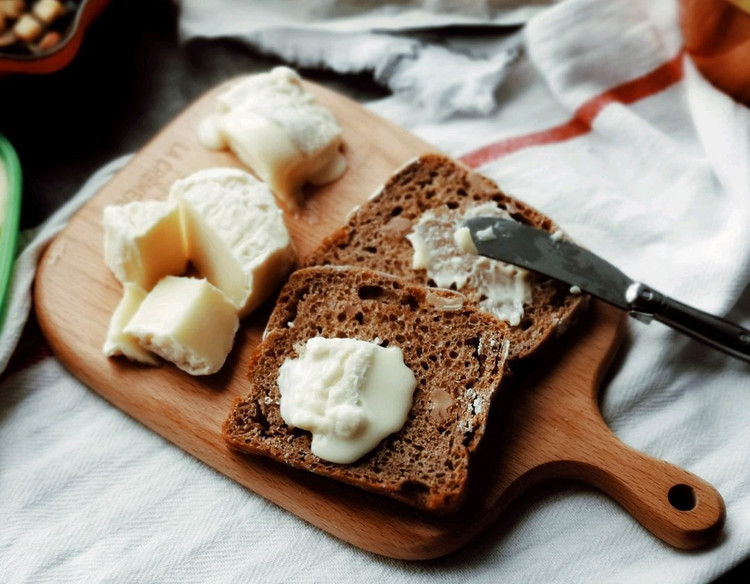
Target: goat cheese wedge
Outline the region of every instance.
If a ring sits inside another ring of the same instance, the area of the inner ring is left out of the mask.
[[[158,359],[152,354],[142,348],[136,338],[124,332],[126,327],[148,293],[138,285],[131,283],[124,284],[123,296],[111,318],[102,352],[108,357],[118,356],[122,355],[133,361],[151,365],[158,365]]]
[[[105,262],[118,280],[123,283],[132,283],[147,291],[166,275],[181,274],[185,272],[188,261],[181,230],[180,216],[176,202],[154,201],[137,201],[126,204],[109,206],[103,210],[104,242],[104,250]]]
[[[234,303],[241,318],[254,310],[272,293],[291,269],[295,258],[292,242],[283,220],[283,215],[267,186],[243,170],[226,168],[213,168],[200,171],[174,183],[170,191],[170,199],[180,205],[187,254],[196,269]]]
[[[220,370],[230,352],[239,323],[235,306],[223,293],[204,279],[170,276],[166,276],[145,297],[123,331],[137,340],[142,348],[152,352],[173,363],[179,368],[192,375],[209,375]]]
[[[338,178],[347,168],[346,160],[341,151],[341,129],[332,113],[317,102],[312,94],[305,89],[298,74],[288,67],[276,67],[269,72],[251,76],[241,81],[217,98],[218,111],[204,119],[198,128],[198,139],[206,148],[217,149],[229,147],[240,160],[267,182],[283,206],[290,209],[296,209],[301,186],[307,182],[317,185],[328,183]]]

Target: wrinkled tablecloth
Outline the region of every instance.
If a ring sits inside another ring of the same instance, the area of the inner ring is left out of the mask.
[[[683,302],[750,326],[750,111],[708,85],[683,53],[674,2],[578,0],[513,7],[514,3],[400,2],[375,10],[365,3],[323,2],[314,10],[287,11],[300,3],[183,0],[180,24],[183,39],[232,36],[299,67],[323,66],[340,73],[371,71],[393,94],[366,106],[496,180],[504,190],[553,217],[575,240],[621,267],[626,273]],[[3,377],[0,392],[0,580],[7,582],[346,582],[709,582],[747,557],[750,549],[750,365],[709,349],[661,325],[633,322],[602,396],[603,417],[618,436],[633,447],[687,469],[713,484],[726,500],[727,524],[716,546],[695,552],[678,551],[658,541],[609,498],[586,486],[551,486],[519,501],[507,516],[472,544],[445,559],[413,563],[384,559],[347,545],[252,494],[155,435],[80,384],[42,347]],[[16,269],[9,316],[0,341],[0,365],[4,369],[15,349],[31,305],[30,288],[39,254],[70,215],[127,161],[121,158],[101,170],[46,225],[25,234]],[[470,26],[520,24],[530,19],[521,33],[473,34]],[[462,24],[460,29],[434,31],[447,24]]]

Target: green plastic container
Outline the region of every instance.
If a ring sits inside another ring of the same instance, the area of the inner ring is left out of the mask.
[[[14,149],[4,136],[0,133],[0,332],[5,321],[10,286],[17,245],[21,206],[22,175],[19,161]]]

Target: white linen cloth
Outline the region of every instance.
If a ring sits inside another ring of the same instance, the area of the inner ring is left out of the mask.
[[[491,529],[464,549],[444,559],[414,563],[389,560],[359,550],[321,532],[225,478],[139,425],[72,378],[55,358],[47,357],[4,377],[0,393],[0,580],[7,582],[347,582],[707,582],[747,557],[750,544],[750,367],[656,324],[634,323],[601,402],[605,419],[626,443],[698,474],[719,489],[727,504],[727,524],[721,540],[711,549],[682,553],[656,540],[609,498],[585,486],[555,485],[522,500]],[[315,27],[257,26],[245,40],[289,59],[301,59],[307,42],[321,64],[342,60],[341,46],[356,46],[345,70],[382,68],[380,78],[393,85],[394,95],[369,106],[445,151],[477,166],[510,193],[552,216],[572,236],[631,275],[684,302],[750,326],[750,112],[710,86],[681,54],[675,7],[672,2],[568,0],[537,15],[526,26],[522,56],[515,40],[455,39],[438,44],[370,31],[366,15],[360,15],[356,32],[341,32],[327,49],[321,37],[333,38],[322,17]],[[38,254],[67,217],[123,163],[122,159],[101,171],[25,247],[16,268],[11,314],[0,342],[2,368],[16,345],[29,303],[29,286]],[[239,34],[206,15],[203,2],[185,0],[182,19],[184,36]],[[440,70],[441,53],[460,61],[468,86]],[[391,45],[398,51],[410,41],[414,56],[387,64]],[[443,76],[431,86],[431,96],[419,91],[421,82]],[[243,5],[248,19],[259,12],[249,3]],[[329,19],[341,6],[330,2]]]

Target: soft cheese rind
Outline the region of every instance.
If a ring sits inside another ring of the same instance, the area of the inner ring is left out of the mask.
[[[103,212],[104,240],[104,255],[107,266],[122,283],[133,283],[148,291],[162,278],[167,275],[184,273],[188,261],[182,238],[179,213],[176,203],[160,201],[136,201],[122,205],[106,207]]]
[[[143,300],[123,331],[137,339],[141,346],[173,363],[179,368],[193,375],[207,375],[217,372],[223,365],[232,347],[234,337],[239,325],[236,308],[219,290],[204,279],[168,276],[159,282]]]
[[[295,257],[290,236],[283,220],[283,215],[266,185],[240,169],[215,168],[199,171],[173,184],[170,193],[170,199],[180,204],[189,257],[196,269],[233,302],[242,317],[248,314],[263,302],[281,282],[293,265]]]
[[[299,190],[304,183],[323,184],[337,179],[346,169],[346,161],[341,151],[341,130],[332,113],[316,102],[315,98],[303,87],[299,74],[287,67],[277,67],[267,73],[252,76],[240,82],[217,98],[218,112],[208,117],[198,126],[198,138],[205,147],[215,149],[229,147],[242,161],[268,183],[283,205],[295,209]]]
[[[136,338],[124,332],[124,330],[148,293],[134,283],[125,283],[123,291],[123,297],[112,315],[103,349],[105,356],[110,357],[122,355],[133,361],[151,365],[158,365],[158,360],[155,356],[142,348]]]

